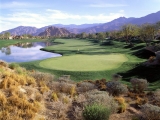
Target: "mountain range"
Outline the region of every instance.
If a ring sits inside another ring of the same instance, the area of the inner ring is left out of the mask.
[[[67,30],[64,28],[60,28],[52,26],[50,27],[48,27],[45,31],[40,33],[38,36],[63,36],[66,35],[64,36],[69,35],[72,34]]]
[[[60,28],[64,28],[70,32],[71,33],[75,33],[75,34],[84,32],[89,33],[94,33],[108,31],[117,30],[121,29],[121,26],[125,24],[131,24],[140,25],[146,23],[155,23],[159,21],[160,21],[160,11],[157,11],[159,12],[149,14],[145,16],[138,18],[131,17],[129,18],[121,17],[106,23],[102,23],[88,24],[77,25],[73,24],[67,25],[59,24],[55,24],[47,26],[40,28],[33,27],[29,26],[21,26],[11,29],[1,32],[1,34],[8,31],[9,32],[13,35],[17,35],[28,34],[35,35],[35,36],[40,34],[41,33],[46,31],[46,29],[52,26]]]

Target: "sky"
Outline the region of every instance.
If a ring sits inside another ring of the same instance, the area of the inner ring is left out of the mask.
[[[31,26],[39,28],[42,27],[49,25],[58,24],[66,24],[64,25],[73,24],[78,24],[76,25],[82,24],[101,23],[105,23],[113,20],[120,17],[134,17],[138,18],[144,16],[148,14],[153,13],[160,11],[160,0],[0,0],[0,32],[6,30],[14,28],[20,26]]]

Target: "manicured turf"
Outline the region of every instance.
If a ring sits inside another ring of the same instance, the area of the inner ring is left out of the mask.
[[[108,54],[104,55],[77,55],[67,56],[56,58],[48,59],[41,62],[40,61],[40,66],[44,68],[52,69],[57,70],[74,71],[95,71],[110,70],[115,69],[121,66],[122,63],[127,61],[128,59],[124,56],[126,55],[120,54]]]
[[[93,59],[97,59],[96,58],[91,56],[103,56],[111,54],[111,55],[115,54],[119,55],[117,54],[125,55],[125,57],[129,60],[121,62],[123,61],[117,57],[115,61],[119,61],[120,64],[116,67],[113,68],[116,64],[114,65],[112,64],[112,69],[100,69],[95,70],[86,67],[88,66],[81,63],[81,65],[85,66],[84,70],[83,71],[79,69],[79,71],[72,68],[73,70],[69,70],[69,68],[64,66],[70,66],[68,65],[70,64],[67,65],[65,61],[60,62],[59,60],[58,64],[55,64],[57,68],[52,68],[55,67],[51,64],[46,62],[51,61],[56,61],[57,58],[49,59],[45,60],[29,62],[23,63],[21,63],[21,65],[28,69],[35,69],[44,72],[48,72],[52,73],[58,77],[62,75],[71,75],[71,79],[78,81],[88,79],[94,80],[98,79],[105,78],[108,80],[111,79],[112,75],[116,73],[126,73],[127,71],[132,69],[136,67],[136,65],[144,61],[144,59],[139,58],[134,55],[137,51],[141,50],[145,45],[146,44],[141,43],[135,46],[136,49],[131,50],[131,48],[126,47],[126,45],[124,42],[114,41],[113,40],[111,44],[106,43],[105,45],[101,45],[94,40],[84,39],[57,39],[53,41],[57,44],[55,45],[44,48],[43,49],[43,50],[53,52],[60,53],[64,56],[60,58],[57,59],[60,60],[66,60],[61,58],[66,58],[70,59],[73,57],[78,55],[87,56],[88,56]],[[130,79],[130,75],[128,78],[128,76],[123,78],[126,80]],[[97,65],[97,68],[102,68]],[[85,58],[81,60],[85,61]],[[72,61],[76,60],[73,58]],[[44,62],[44,61],[45,61],[45,65]],[[86,70],[89,69],[91,70]]]

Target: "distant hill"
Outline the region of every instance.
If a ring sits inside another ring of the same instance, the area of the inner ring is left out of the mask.
[[[81,32],[91,33],[102,32],[106,31],[117,30],[121,29],[121,26],[125,24],[133,24],[140,25],[146,23],[155,23],[159,21],[160,21],[160,11],[158,11],[158,12],[150,14],[140,18],[129,18],[121,17],[110,22],[102,24],[97,26],[84,29],[83,29],[78,32],[82,33]]]
[[[18,35],[27,34],[31,34],[31,35],[36,33],[38,29],[39,28],[27,26],[20,26],[6,31],[1,32],[1,34],[7,32],[9,32],[13,35]]]
[[[72,24],[68,25],[59,24],[55,24],[48,26],[43,27],[38,29],[39,28],[27,26],[20,26],[16,28],[8,30],[6,30],[9,32],[14,35],[30,34],[35,35],[39,35],[40,33],[45,31],[48,27],[52,26],[60,28],[64,28],[68,30],[69,32],[74,33],[80,33],[84,32],[89,33],[93,33],[102,32],[106,31],[117,30],[121,29],[121,26],[125,24],[133,24],[140,25],[146,23],[155,23],[159,21],[160,21],[160,11],[154,13],[138,18],[132,18],[134,17],[129,18],[121,17],[106,23],[85,24],[79,25]],[[1,32],[3,33],[6,32],[6,31]]]
[[[72,24],[68,25],[58,24],[54,24],[52,25],[58,27],[63,28],[77,28],[82,29],[95,26],[102,24],[103,23],[96,23],[94,24],[84,24],[78,25]]]
[[[51,26],[52,27],[48,27],[45,31],[40,33],[38,36],[62,36],[71,34],[69,31],[63,28],[59,28]]]
[[[120,29],[121,26],[125,24],[131,22],[129,21],[133,20],[137,18],[129,18],[121,17],[119,18],[114,20],[110,22],[106,23],[96,26],[84,29],[82,29],[78,32],[82,33],[81,32],[91,33],[102,32],[107,31],[116,30]]]

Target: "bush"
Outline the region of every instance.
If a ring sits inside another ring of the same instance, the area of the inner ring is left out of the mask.
[[[51,83],[54,79],[54,75],[48,73],[36,72],[31,72],[29,75],[36,79],[37,82],[41,82],[41,81],[45,82],[45,83],[48,87],[50,85],[50,81]]]
[[[108,93],[104,91],[93,90],[91,91],[90,91],[85,94],[84,93],[86,100],[87,101],[83,104],[87,105],[91,105],[95,103],[102,105],[110,109],[111,111],[111,113],[116,113],[118,109],[118,103],[116,102],[115,101],[113,97],[111,95],[110,97]]]
[[[154,93],[154,99],[153,104],[160,107],[160,89],[157,89]]]
[[[141,106],[141,110],[143,114],[143,116],[145,119],[146,120],[160,120],[160,107],[154,105],[148,104],[143,105]]]
[[[17,65],[19,64],[14,63],[10,63],[9,66],[10,69],[16,69],[21,66]]]
[[[0,66],[8,67],[8,63],[2,60],[0,60]]]
[[[111,111],[107,108],[101,105],[95,104],[90,105],[86,106],[83,112],[83,116],[85,120],[109,120],[109,118]]]
[[[119,105],[119,112],[122,113],[126,111],[127,105],[124,98],[122,97],[115,97],[115,100],[118,101]]]
[[[130,81],[134,91],[137,92],[142,92],[147,88],[148,84],[147,80],[145,79],[132,78]]]
[[[86,92],[91,90],[96,89],[96,87],[93,83],[85,82],[80,82],[82,83],[77,83],[77,92],[79,93]]]
[[[110,95],[116,96],[127,93],[128,91],[127,87],[119,82],[117,81],[109,81],[109,83],[108,81],[106,85],[107,87],[107,91],[108,91]]]

